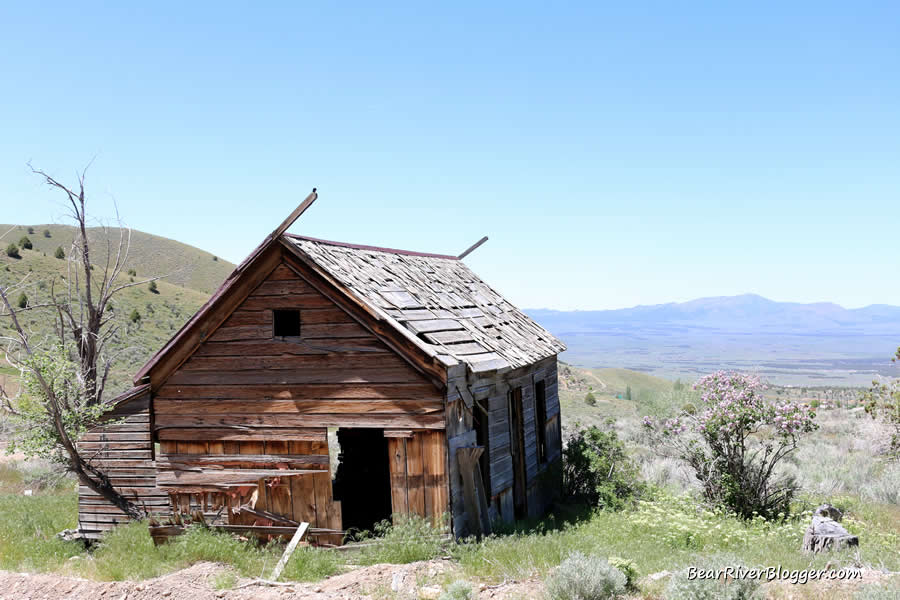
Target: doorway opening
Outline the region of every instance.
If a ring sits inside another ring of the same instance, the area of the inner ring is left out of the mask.
[[[383,429],[353,428],[338,428],[337,433],[337,440],[339,448],[338,463],[333,484],[334,499],[340,501],[344,530],[372,531],[378,522],[391,518],[391,488],[389,466],[388,444]]]

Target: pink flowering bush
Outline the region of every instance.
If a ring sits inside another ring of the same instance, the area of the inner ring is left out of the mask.
[[[693,388],[700,392],[700,402],[695,411],[660,421],[644,416],[642,423],[655,439],[655,446],[661,453],[681,459],[691,466],[702,486],[705,498],[712,503],[723,506],[746,518],[758,515],[769,518],[788,514],[790,502],[797,488],[793,480],[782,476],[776,470],[777,464],[795,450],[800,438],[816,429],[814,410],[806,404],[768,400],[763,394],[764,387],[758,378],[740,373],[719,371],[698,380]]]

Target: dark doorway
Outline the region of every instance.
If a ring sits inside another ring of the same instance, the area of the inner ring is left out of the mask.
[[[382,429],[370,429],[340,428],[337,432],[338,444],[340,448],[338,465],[333,484],[334,499],[341,501],[342,521],[345,530],[351,529],[372,531],[375,524],[382,520],[391,518],[391,496],[388,445]]]
[[[527,514],[525,454],[523,405],[522,390],[520,386],[509,391],[509,419],[511,439],[511,451],[513,463],[514,484],[513,489],[514,513],[517,520],[525,518]]]

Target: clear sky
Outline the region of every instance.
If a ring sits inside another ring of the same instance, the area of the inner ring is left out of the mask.
[[[96,155],[88,180],[95,215],[111,216],[113,197],[129,226],[191,243],[237,263],[316,186],[321,198],[291,231],[323,238],[456,254],[487,233],[492,239],[466,262],[520,307],[609,308],[753,292],[778,300],[831,301],[852,307],[875,303],[900,304],[900,4],[895,2],[687,3],[516,3],[240,3],[109,3],[3,3],[0,17],[0,221],[33,224],[62,220],[60,201],[28,172],[26,161],[68,180]]]

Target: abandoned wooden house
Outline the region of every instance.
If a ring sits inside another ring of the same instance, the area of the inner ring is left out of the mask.
[[[133,389],[119,397],[109,412],[110,421],[88,432],[78,445],[124,495],[153,514],[196,514],[225,529],[288,532],[300,522],[310,523],[310,537],[339,544],[343,531],[366,528],[393,515],[414,514],[440,521],[446,514],[455,536],[488,532],[492,523],[542,514],[561,489],[561,437],[556,358],[565,346],[483,282],[458,257],[339,243],[286,234],[286,228],[315,200],[315,192],[239,266],[212,297],[135,376]],[[125,514],[83,485],[79,497],[79,527],[85,537],[95,537],[126,519]]]

